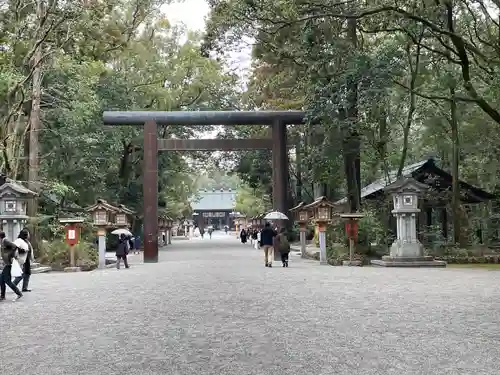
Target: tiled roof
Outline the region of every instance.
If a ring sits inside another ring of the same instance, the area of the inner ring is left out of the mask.
[[[206,191],[202,190],[197,193],[197,195],[191,199],[191,206],[194,211],[205,210],[233,210],[235,206],[236,195],[236,191],[232,190],[208,190]]]
[[[0,186],[2,190],[9,188],[14,191],[20,194],[30,196],[35,196],[38,194],[28,189],[22,185],[13,180],[9,179],[6,179],[6,182]]]
[[[385,177],[377,180],[361,189],[361,198],[364,198],[383,189],[391,183],[395,181],[397,176],[397,170],[389,171],[389,182]],[[427,163],[433,163],[433,159],[427,159],[407,166],[403,169],[402,174],[403,177],[408,177],[412,175],[416,171]],[[335,204],[342,204],[347,203],[347,197],[345,197],[340,200],[336,201]]]

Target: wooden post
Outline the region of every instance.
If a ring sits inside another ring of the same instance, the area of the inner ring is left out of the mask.
[[[157,220],[158,214],[158,171],[157,156],[158,152],[157,135],[157,125],[155,121],[146,121],[144,128],[144,177],[143,177],[144,191],[144,263],[158,263],[158,224]]]
[[[74,245],[71,245],[70,248],[70,266],[74,268],[75,266],[76,268],[75,251]]]

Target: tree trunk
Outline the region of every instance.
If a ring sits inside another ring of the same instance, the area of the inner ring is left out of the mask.
[[[345,133],[343,145],[344,151],[344,165],[347,183],[347,187],[349,206],[351,212],[358,212],[361,205],[361,189],[360,166],[360,137],[358,129],[358,83],[356,77],[350,77],[348,84],[346,119],[347,128]],[[347,22],[347,37],[351,42],[352,50],[357,51],[358,44],[357,41],[357,19],[349,19]]]
[[[418,43],[416,45],[415,61],[414,65],[411,50],[412,43],[409,39],[406,49],[408,61],[408,65],[410,69],[409,98],[409,105],[406,120],[403,126],[403,145],[397,175],[397,179],[403,177],[403,171],[406,163],[408,148],[409,136],[413,120],[414,113],[416,109],[416,97],[415,90],[419,72],[421,48],[420,42],[423,37],[423,29],[418,39]]]
[[[456,97],[456,83],[452,78],[449,86],[450,98],[450,117],[449,121],[451,129],[452,155],[451,159],[452,179],[452,197],[451,208],[453,231],[454,244],[464,245],[463,240],[460,216],[462,212],[460,198],[459,169],[459,156],[460,152],[458,123]],[[454,24],[453,6],[448,6],[447,9],[446,16],[448,29],[450,32],[454,32]],[[449,63],[450,73],[454,72],[452,64]]]
[[[303,201],[302,194],[302,188],[303,190],[302,181],[302,153],[303,151],[301,138],[303,137],[301,135],[296,143],[296,197],[297,203],[299,203]]]
[[[39,181],[39,134],[41,127],[41,111],[40,106],[41,102],[42,80],[42,69],[43,43],[39,43],[34,53],[32,63],[34,68],[32,78],[32,104],[30,113],[29,130],[28,177],[28,188],[35,192],[39,192],[40,188]],[[36,13],[37,17],[37,21],[41,30],[45,12],[45,7],[44,0],[38,0]],[[33,197],[28,204],[28,215],[32,220],[36,218],[38,209],[38,201],[37,197]],[[33,225],[31,229],[31,242],[35,250],[37,249],[38,237],[36,230],[37,226]],[[41,36],[37,35],[37,41]]]

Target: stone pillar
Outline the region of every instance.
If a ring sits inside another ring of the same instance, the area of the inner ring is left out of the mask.
[[[300,223],[300,230],[299,234],[301,253],[301,257],[304,258],[306,257],[306,224],[304,224]]]
[[[13,223],[13,235],[12,240],[14,240],[19,234],[22,229],[22,226],[19,220],[14,220]]]
[[[288,177],[288,157],[286,139],[286,125],[280,121],[276,121],[272,126],[272,138],[273,142],[272,155],[273,187],[273,208],[278,211],[288,215],[287,199]]]
[[[157,125],[155,121],[146,121],[144,128],[144,175],[143,179],[144,195],[144,263],[154,263],[158,262],[158,223],[157,219],[158,215],[158,169],[157,156],[158,152],[157,131]]]
[[[416,218],[420,211],[418,204],[418,199],[422,192],[427,190],[428,186],[417,181],[411,178],[405,178],[397,181],[384,189],[392,194],[394,207],[392,214],[396,217],[397,229],[397,238],[393,243],[390,249],[390,255],[382,257],[382,260],[373,260],[371,263],[378,266],[393,267],[445,267],[447,263],[440,261],[435,261],[432,256],[424,256],[423,247],[417,237],[416,224]]]
[[[325,265],[329,263],[327,262],[326,245],[326,232],[320,228],[319,233],[320,256],[320,263],[321,265]]]
[[[272,126],[272,139],[273,141],[272,156],[273,188],[273,206],[274,210],[281,212],[288,216],[288,155],[287,148],[286,125],[281,121],[277,120]],[[280,260],[279,250],[274,252],[274,257],[276,261]],[[287,223],[277,222],[279,228],[280,227],[287,225]]]
[[[106,233],[104,229],[98,229],[98,249],[99,263],[99,267],[100,269],[104,269],[106,265]]]

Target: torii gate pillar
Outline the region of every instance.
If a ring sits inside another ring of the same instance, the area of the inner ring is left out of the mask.
[[[287,130],[286,125],[283,121],[277,120],[272,124],[272,139],[273,143],[272,150],[273,189],[273,209],[288,215],[288,165],[287,142]]]

